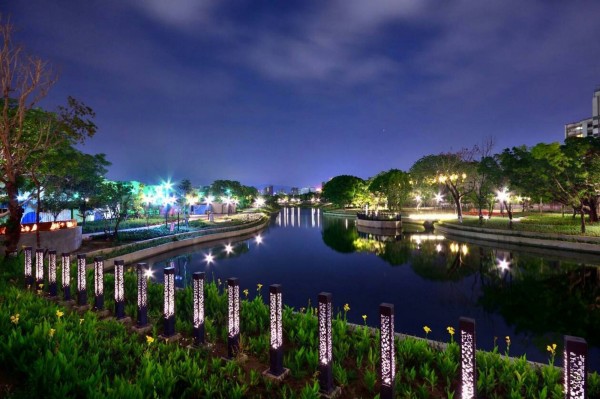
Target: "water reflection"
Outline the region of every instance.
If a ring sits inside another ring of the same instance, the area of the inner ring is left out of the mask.
[[[251,287],[257,284],[284,284],[286,304],[298,308],[304,306],[321,291],[333,292],[335,308],[350,302],[349,321],[362,324],[361,315],[366,314],[370,322],[376,323],[378,305],[383,302],[396,303],[397,331],[422,336],[423,324],[434,329],[429,338],[447,340],[445,328],[463,316],[475,318],[478,324],[478,346],[491,350],[496,337],[512,336],[511,355],[527,354],[528,359],[543,362],[547,360],[546,345],[553,342],[561,344],[563,334],[582,336],[591,344],[592,369],[600,370],[600,276],[596,265],[600,264],[600,257],[587,259],[585,263],[568,258],[564,252],[543,251],[539,254],[531,254],[518,247],[491,247],[486,242],[472,242],[425,233],[421,229],[405,224],[402,229],[389,232],[357,229],[352,218],[322,217],[320,210],[295,208],[283,208],[269,228],[260,234],[260,239],[254,234],[228,241],[188,248],[147,259],[158,281],[162,279],[161,269],[172,259],[175,263],[178,286],[184,286],[194,271],[206,271],[208,279],[239,277],[242,286]]]

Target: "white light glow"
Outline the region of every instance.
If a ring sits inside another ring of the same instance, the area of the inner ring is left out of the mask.
[[[175,314],[175,282],[174,267],[169,267],[165,269],[164,276],[164,314],[165,318],[169,318]]]
[[[209,253],[204,257],[204,261],[208,264],[214,263],[214,256],[210,253]]]
[[[510,262],[508,260],[504,259],[497,259],[498,266],[497,266],[500,271],[508,271],[510,266]]]
[[[262,237],[260,236],[262,235],[257,235],[255,238],[255,240],[257,244],[261,244],[263,241]]]
[[[44,277],[44,250],[42,249],[37,249],[36,251],[36,255],[35,259],[36,263],[36,270],[35,277],[37,282],[43,281]]]
[[[100,259],[95,259],[94,264],[94,291],[96,296],[104,294],[103,293],[103,281],[104,265],[104,261]]]
[[[124,264],[121,262],[115,262],[114,267],[115,280],[115,285],[114,292],[115,302],[124,302]]]
[[[233,283],[229,280],[228,289],[228,334],[230,338],[234,338],[238,336],[239,332],[239,314],[240,310],[239,295],[239,286],[236,281]]]
[[[54,251],[49,251],[49,259],[48,276],[49,284],[55,284],[56,282],[56,252]]]
[[[78,255],[77,262],[77,284],[78,292],[82,292],[86,291],[86,275],[85,270],[86,260],[85,255]]]
[[[204,322],[204,277],[201,278],[194,278],[193,283],[193,292],[194,304],[193,313],[193,326],[198,329]]]
[[[273,293],[275,292],[270,292],[270,330],[271,334],[270,339],[270,344],[272,349],[277,349],[281,347],[283,343],[282,332],[282,296],[281,292]]]
[[[431,235],[415,234],[410,236],[410,240],[413,241],[419,242],[426,241],[438,241],[445,240],[445,237],[441,235]]]
[[[233,252],[233,248],[231,244],[226,244],[225,247],[225,251],[227,254],[231,254]]]
[[[446,213],[442,214],[428,213],[430,214],[419,214],[409,215],[408,217],[409,219],[418,220],[456,220],[457,216],[455,215]]]
[[[68,254],[63,253],[61,258],[62,262],[61,264],[62,270],[62,283],[63,289],[70,286],[70,255]]]

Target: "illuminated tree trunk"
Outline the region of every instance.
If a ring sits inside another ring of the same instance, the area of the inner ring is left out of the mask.
[[[23,210],[18,201],[18,189],[16,183],[12,181],[6,181],[5,187],[8,198],[8,207],[9,215],[6,227],[5,239],[6,251],[7,255],[17,250],[18,243],[20,238],[21,231],[20,226]]]

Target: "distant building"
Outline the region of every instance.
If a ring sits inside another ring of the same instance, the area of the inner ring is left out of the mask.
[[[600,136],[600,88],[597,88],[592,99],[592,117],[576,122],[570,123],[565,125],[565,138],[576,137]]]
[[[317,193],[319,190],[315,187],[304,187],[300,189],[299,193],[302,194]]]
[[[265,196],[273,196],[274,194],[274,190],[272,185],[270,185],[265,187],[263,192]]]
[[[299,195],[300,193],[300,191],[298,187],[292,187],[290,191],[290,194],[293,195]]]

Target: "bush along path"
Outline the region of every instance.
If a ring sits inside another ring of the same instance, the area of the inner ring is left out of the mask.
[[[295,310],[285,305],[280,313],[271,311],[262,286],[245,288],[232,279],[227,285],[218,280],[204,283],[202,307],[192,287],[175,290],[137,277],[138,273],[131,267],[123,273],[123,285],[116,284],[117,297],[124,294],[125,314],[135,320],[146,309],[149,329],[136,334],[127,323],[100,317],[102,309],[115,309],[115,275],[99,274],[94,270],[83,271],[74,263],[69,267],[74,297],[90,304],[91,311],[49,298],[48,289],[54,282],[52,273],[46,273],[27,289],[23,287],[23,255],[4,261],[0,287],[0,395],[8,397],[29,397],[144,398],[148,397],[219,398],[317,398],[321,389],[344,398],[448,398],[469,397],[470,391],[483,398],[550,398],[569,397],[563,391],[563,372],[553,365],[555,356],[563,350],[550,342],[548,365],[537,367],[520,358],[509,358],[510,338],[506,337],[505,353],[475,351],[466,343],[475,341],[467,319],[455,327],[448,327],[449,344],[441,346],[422,339],[393,337],[393,308],[382,306],[382,327],[376,330],[365,326],[351,327],[345,317],[351,310],[348,303],[331,320],[332,306],[330,295],[320,294],[317,306]],[[282,324],[280,334],[283,351],[282,364],[290,374],[280,382],[262,374],[273,367],[273,336],[269,329],[280,317]],[[587,375],[577,367],[583,358],[577,357],[569,374],[574,383],[572,393],[585,388],[588,398],[600,398],[600,379],[597,373]],[[204,345],[193,346],[202,313]],[[178,341],[160,337],[171,333],[182,335]],[[138,285],[144,301],[138,303]],[[425,336],[431,331],[425,326]],[[82,280],[87,282],[83,291]]]

